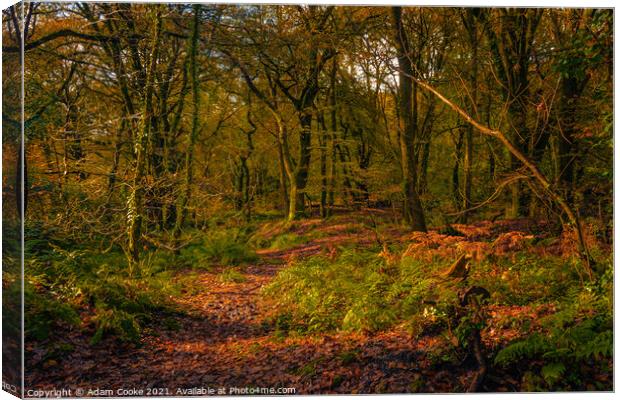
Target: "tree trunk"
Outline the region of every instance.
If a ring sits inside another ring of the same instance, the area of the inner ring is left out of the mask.
[[[352,184],[351,179],[351,174],[348,167],[350,163],[350,159],[347,158],[348,150],[346,143],[348,127],[343,123],[343,129],[341,137],[339,141],[335,146],[339,157],[342,168],[343,180],[343,198],[344,202],[348,205],[349,201],[354,202],[354,197]]]
[[[299,154],[298,161],[295,173],[296,191],[295,196],[290,196],[291,199],[295,199],[295,213],[294,218],[297,218],[303,215],[305,211],[305,191],[307,183],[311,156],[311,132],[312,114],[310,109],[308,108],[300,112],[299,117],[301,128],[299,143]]]
[[[456,207],[459,211],[462,211],[461,207],[463,203],[463,199],[461,194],[460,187],[459,173],[462,157],[463,159],[463,152],[462,150],[464,138],[464,133],[461,129],[458,134],[458,138],[455,144],[455,159],[453,168],[452,173],[452,195],[454,203]]]
[[[177,219],[174,230],[174,237],[178,238],[183,225],[187,217],[188,212],[187,207],[191,197],[191,190],[193,182],[193,158],[194,148],[199,129],[199,121],[198,119],[200,107],[200,102],[199,83],[197,69],[197,52],[199,32],[199,24],[201,4],[193,4],[194,17],[192,23],[192,31],[189,43],[188,56],[189,54],[189,76],[191,81],[193,106],[192,111],[192,123],[185,163],[185,180],[184,191],[182,192],[177,211]]]
[[[127,225],[128,241],[128,251],[130,267],[130,273],[139,261],[139,257],[141,238],[141,232],[144,215],[144,184],[143,179],[146,171],[146,152],[150,134],[151,134],[151,119],[153,112],[153,94],[154,72],[156,65],[159,50],[161,35],[162,20],[161,16],[162,10],[158,6],[154,19],[150,50],[148,55],[144,96],[144,103],[142,116],[139,129],[134,145],[136,159],[135,168],[135,173],[131,192],[128,199]]]
[[[282,205],[282,209],[286,214],[289,209],[289,199],[287,190],[287,180],[286,169],[284,163],[284,158],[282,145],[278,139],[277,142],[277,147],[279,159],[279,180],[281,196]]]
[[[332,63],[332,67],[330,73],[330,94],[329,99],[331,131],[329,136],[331,153],[331,160],[328,179],[329,183],[328,202],[328,215],[332,216],[335,201],[334,197],[336,178],[337,150],[336,146],[337,128],[337,119],[336,102],[337,98],[336,89],[336,76],[338,67],[337,56],[334,56]]]
[[[114,153],[113,158],[113,162],[108,178],[108,199],[112,195],[116,183],[117,173],[120,162],[120,154],[122,149],[123,141],[123,134],[126,128],[126,119],[122,118],[119,128],[116,135],[116,140]]]
[[[287,221],[293,221],[298,215],[297,202],[296,200],[298,191],[297,188],[297,182],[290,151],[288,144],[287,131],[283,121],[276,109],[269,107],[274,117],[277,126],[279,146],[281,150],[283,166],[288,182],[288,200],[287,198],[288,208],[286,218]]]
[[[512,104],[508,108],[508,118],[512,141],[518,150],[524,154],[528,153],[526,138],[530,135],[527,125],[527,110],[526,105],[521,103],[525,101],[525,93],[517,97],[510,96],[508,101]],[[510,198],[510,205],[508,209],[507,217],[512,218],[517,218],[521,215],[527,215],[528,200],[528,196],[525,192],[525,187],[521,181],[517,180],[511,185]],[[511,171],[517,171],[521,165],[520,161],[513,153],[509,154]]]
[[[428,167],[430,155],[430,139],[422,146],[422,157],[420,163],[420,177],[418,185],[418,193],[424,194],[428,192],[428,178],[427,180],[428,172]]]
[[[490,180],[493,181],[495,177],[496,162],[495,151],[492,141],[487,139],[488,153],[488,175]],[[491,111],[492,99],[489,95],[488,99],[485,109],[485,118],[486,126],[491,126]]]
[[[325,218],[328,216],[327,199],[328,195],[327,158],[327,144],[328,136],[324,118],[322,113],[318,113],[317,118],[321,132],[319,136],[320,156],[321,187],[320,210],[321,218]]]
[[[558,164],[559,174],[558,179],[561,189],[570,203],[574,203],[574,195],[576,190],[575,179],[575,167],[578,154],[575,144],[575,136],[578,132],[577,119],[577,100],[586,84],[577,80],[577,78],[569,76],[562,78],[561,84],[561,102],[559,108],[561,129],[558,136]]]
[[[246,221],[249,221],[251,217],[250,191],[250,173],[249,169],[247,165],[247,158],[243,157],[241,160],[241,177],[242,175],[241,199],[242,209],[245,216]]]
[[[509,127],[508,133],[511,141],[520,153],[532,156],[532,152],[528,150],[532,137],[532,131],[528,128],[529,90],[529,84],[528,73],[534,39],[534,35],[543,14],[542,10],[536,9],[497,9],[497,20],[492,21],[488,19],[489,11],[479,14],[482,19],[487,18],[484,27],[489,43],[493,57],[493,64],[504,89],[503,94],[505,102],[508,106],[507,119]],[[530,195],[520,180],[516,180],[511,186],[510,201],[506,216],[514,218],[527,213]],[[516,171],[521,164],[519,159],[514,154],[510,154],[510,163],[512,171]],[[498,29],[494,28],[497,23]]]
[[[426,231],[426,225],[423,210],[416,186],[417,174],[414,156],[414,149],[416,137],[416,129],[413,121],[414,117],[412,110],[413,82],[413,70],[409,54],[409,43],[402,22],[402,7],[392,7],[394,41],[396,45],[399,70],[399,91],[398,106],[400,113],[399,125],[400,129],[400,141],[402,176],[402,188],[404,197],[403,214],[404,222],[414,231]]]
[[[478,33],[477,16],[480,10],[472,7],[464,12],[463,19],[468,35],[469,42],[471,49],[469,88],[470,97],[468,103],[467,112],[471,115],[476,115],[478,107],[478,66],[479,62],[478,55]],[[462,205],[463,213],[460,220],[464,223],[468,222],[468,210],[472,207],[472,169],[474,145],[473,142],[473,133],[474,127],[468,124],[465,130],[465,150],[463,156],[463,192]]]

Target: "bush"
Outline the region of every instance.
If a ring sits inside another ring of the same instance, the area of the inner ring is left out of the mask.
[[[418,279],[425,268],[422,264],[410,263],[396,270],[387,265],[385,261],[373,251],[346,250],[334,261],[318,256],[296,263],[280,272],[272,284],[265,288],[263,293],[275,302],[278,313],[276,320],[282,315],[288,315],[290,329],[305,332],[311,332],[331,330],[377,331],[388,327],[423,309],[423,299],[433,294],[428,281]]]
[[[552,256],[541,257],[535,254],[520,252],[514,254],[510,257],[500,257],[475,264],[472,269],[471,277],[477,284],[486,288],[492,293],[494,301],[499,304],[524,305],[534,302],[549,302],[564,296],[570,288],[581,285],[578,272],[582,267],[579,260]]]
[[[280,271],[276,278],[262,293],[275,303],[276,319],[286,314],[290,330],[309,332],[339,330],[376,331],[401,323],[415,335],[440,331],[449,327],[455,317],[459,290],[463,285],[456,282],[439,278],[438,274],[448,269],[453,261],[437,257],[428,262],[409,257],[405,257],[391,265],[378,255],[378,249],[368,250],[349,249],[344,251],[335,261],[319,255],[297,262]],[[577,272],[580,267],[571,260],[518,253],[514,257],[472,262],[467,285],[484,286],[492,295],[491,302],[500,305],[521,305],[564,301],[571,289],[582,287]],[[578,302],[585,304],[591,301],[583,298]],[[612,315],[609,308],[606,315]],[[600,310],[592,313],[604,313]]]
[[[114,334],[122,340],[138,341],[142,325],[150,321],[154,312],[172,310],[168,296],[178,294],[178,286],[173,282],[171,270],[164,270],[150,259],[146,259],[131,274],[127,266],[125,255],[119,252],[104,253],[82,250],[66,251],[52,245],[51,250],[38,254],[29,254],[27,258],[25,301],[26,334],[36,339],[45,339],[52,328],[62,322],[66,322],[75,325],[79,323],[78,310],[90,310],[94,316],[91,321],[94,329],[93,343],[99,342],[107,332]]]
[[[175,274],[180,266],[188,265],[194,268],[209,268],[213,265],[238,265],[256,260],[257,256],[247,243],[248,232],[235,228],[215,230],[204,237],[200,242],[184,247],[178,255],[163,250],[143,254],[139,265],[130,270],[127,263],[126,255],[119,249],[114,247],[108,252],[96,251],[94,243],[65,243],[58,236],[52,241],[46,239],[47,232],[35,227],[29,230],[30,238],[26,256],[26,334],[36,339],[45,339],[53,328],[62,323],[77,325],[80,321],[77,312],[87,310],[92,317],[89,322],[94,333],[91,342],[96,343],[109,334],[126,341],[137,341],[144,325],[152,321],[153,313],[177,311],[170,298],[179,294],[181,287]],[[222,276],[224,280],[237,282],[244,279],[243,274],[228,268]],[[191,286],[193,282],[187,281],[183,286]]]
[[[527,367],[524,379],[531,390],[558,390],[583,389],[583,382],[588,381],[593,374],[592,369],[583,366],[591,365],[605,369],[604,358],[610,361],[613,354],[613,317],[612,301],[613,267],[609,263],[607,271],[594,282],[581,288],[573,288],[558,306],[559,311],[545,318],[541,322],[544,331],[535,333],[524,339],[517,340],[498,352],[495,358],[495,364],[506,367],[521,364]]]
[[[38,340],[43,340],[48,338],[50,333],[59,323],[64,322],[71,325],[77,326],[80,322],[79,316],[74,307],[68,304],[58,301],[52,297],[37,292],[31,283],[26,283],[24,289],[25,321],[25,331],[27,336],[32,337]]]
[[[234,228],[229,229],[221,229],[215,230],[206,235],[204,239],[197,243],[184,247],[180,252],[179,262],[192,268],[200,268],[209,269],[213,264],[224,265],[239,265],[254,262],[258,259],[257,255],[248,243],[248,235],[244,231]]]
[[[140,325],[138,321],[138,316],[118,309],[107,309],[102,307],[98,307],[93,318],[97,328],[91,340],[91,344],[95,344],[101,341],[105,333],[115,334],[122,340],[136,342],[140,339]]]

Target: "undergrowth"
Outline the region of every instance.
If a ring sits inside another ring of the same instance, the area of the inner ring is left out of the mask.
[[[199,235],[200,240],[183,247],[177,253],[159,250],[142,253],[139,265],[129,269],[126,257],[120,248],[113,246],[106,251],[98,250],[95,242],[64,243],[62,236],[36,225],[28,227],[26,244],[25,289],[26,335],[39,341],[48,338],[55,328],[61,325],[78,327],[91,334],[91,343],[96,344],[106,335],[112,335],[120,340],[138,342],[144,325],[156,321],[152,318],[158,313],[178,312],[170,299],[180,294],[181,289],[188,290],[193,285],[191,272],[178,274],[180,269],[210,269],[214,266],[236,266],[255,261],[258,257],[248,243],[250,229],[220,227],[207,233],[189,231],[188,235]],[[222,277],[224,281],[238,282],[244,275],[228,267]],[[13,285],[15,290],[19,291],[19,285]]]
[[[249,237],[249,243],[257,248],[276,250],[287,250],[326,236],[328,233],[319,229],[312,229],[308,228],[299,230],[299,224],[303,224],[305,221],[278,221],[265,224]]]
[[[598,263],[596,281],[588,282],[578,259],[536,255],[529,250],[472,260],[467,284],[440,278],[454,260],[437,255],[399,257],[407,246],[398,243],[388,249],[391,256],[382,256],[383,248],[340,248],[338,254],[320,255],[290,262],[261,293],[274,305],[266,320],[276,328],[276,337],[338,331],[375,332],[399,326],[417,336],[438,334],[464,342],[466,326],[456,319],[459,290],[466,286],[482,286],[490,292],[490,305],[532,309],[539,305],[554,310],[541,319],[529,319],[517,316],[512,327],[519,327],[517,338],[488,350],[496,368],[519,372],[524,390],[548,390],[589,389],[587,377],[600,372],[607,373],[612,369],[613,262]],[[138,267],[129,270],[124,252],[114,246],[106,251],[97,250],[93,243],[65,243],[60,235],[36,227],[27,232],[25,295],[26,335],[37,340],[47,339],[61,325],[82,329],[96,344],[108,334],[122,340],[137,342],[145,325],[155,321],[154,316],[178,311],[169,299],[194,285],[191,270],[218,267],[220,281],[238,284],[246,279],[242,272],[245,264],[257,261],[254,247],[290,248],[325,234],[319,230],[294,231],[293,227],[280,222],[264,224],[268,229],[262,232],[254,225],[236,226],[219,223],[206,232],[188,232],[198,238],[175,253],[166,251],[145,252]],[[9,283],[17,277],[9,271],[4,278],[6,299],[18,298],[19,285]],[[448,354],[440,354],[435,358],[444,360]]]
[[[276,278],[264,291],[265,296],[273,299],[279,312],[274,318],[280,327],[303,332],[316,332],[342,329],[347,330],[372,331],[380,330],[404,321],[414,322],[409,318],[425,311],[429,314],[428,321],[435,322],[434,314],[440,314],[455,299],[446,294],[438,295],[444,289],[433,284],[431,280],[424,277],[429,275],[435,265],[408,260],[398,268],[389,265],[373,250],[367,251],[346,248],[336,260],[331,260],[319,255],[296,263],[280,272]],[[434,298],[441,299],[443,303],[437,303]],[[281,321],[288,321],[285,325]]]
[[[607,270],[593,282],[586,283],[583,287],[572,287],[558,305],[558,311],[544,318],[540,322],[543,329],[524,338],[518,339],[499,351],[494,360],[496,365],[504,367],[516,367],[525,371],[523,377],[524,385],[528,391],[549,390],[587,390],[591,388],[584,384],[595,372],[611,372],[611,359],[613,352],[613,268],[612,263],[607,263]],[[598,391],[605,387],[593,387]]]
[[[96,344],[107,335],[112,335],[120,340],[138,342],[143,325],[154,321],[153,317],[157,313],[177,312],[170,299],[180,293],[181,286],[191,286],[191,275],[184,275],[180,278],[175,276],[179,266],[175,256],[169,252],[159,251],[145,254],[137,267],[129,269],[125,255],[122,250],[114,246],[106,251],[98,250],[96,244],[91,242],[67,244],[59,237],[37,229],[31,229],[27,231],[28,242],[25,251],[25,277],[24,284],[25,332],[27,337],[38,340],[46,339],[52,335],[56,328],[63,325],[73,329],[80,329],[91,336],[91,343]],[[71,251],[63,250],[72,247]]]
[[[454,320],[457,303],[457,293],[465,284],[439,278],[438,274],[448,269],[452,261],[436,257],[430,262],[407,257],[390,264],[378,255],[379,250],[344,249],[335,261],[320,255],[296,262],[281,271],[262,294],[275,305],[275,312],[269,318],[280,334],[306,334],[342,330],[374,332],[398,325],[408,329],[415,335],[434,334],[453,335],[462,344],[461,324]],[[534,307],[539,304],[553,305],[555,312],[538,321],[534,331],[521,331],[519,338],[499,351],[495,358],[496,365],[502,367],[519,366],[527,390],[584,389],[583,382],[596,371],[610,369],[612,350],[612,285],[613,279],[611,262],[604,274],[591,283],[582,280],[579,261],[549,256],[543,257],[523,252],[472,263],[467,285],[483,286],[491,293],[490,303],[497,306],[517,306]]]
[[[49,336],[55,326],[60,323],[64,323],[76,326],[80,324],[79,311],[88,310],[91,315],[89,328],[93,329],[92,343],[98,343],[105,334],[111,333],[123,340],[138,341],[142,324],[149,322],[155,311],[171,311],[169,297],[178,294],[178,288],[173,279],[173,271],[162,267],[150,259],[146,260],[130,273],[126,265],[125,256],[120,252],[101,253],[87,250],[66,251],[54,245],[49,252],[28,258],[26,269],[25,292],[26,320],[26,334],[37,339],[43,339]]]
[[[205,269],[209,269],[214,265],[239,265],[253,262],[257,260],[256,254],[248,242],[249,240],[249,230],[238,228],[220,228],[201,235],[201,239],[181,249],[178,261],[184,265],[192,268]]]

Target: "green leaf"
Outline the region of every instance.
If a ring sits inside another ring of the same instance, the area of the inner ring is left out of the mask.
[[[550,386],[553,385],[561,379],[566,369],[564,363],[551,363],[553,364],[548,364],[543,367],[541,371],[541,374],[544,379]]]

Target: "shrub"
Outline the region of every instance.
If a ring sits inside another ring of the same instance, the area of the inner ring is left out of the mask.
[[[476,283],[488,289],[493,296],[494,302],[502,304],[525,305],[533,302],[549,302],[564,296],[571,287],[580,286],[580,278],[577,272],[581,268],[579,260],[552,256],[541,257],[535,254],[520,252],[507,257],[499,257],[484,261],[473,265],[471,277]]]
[[[606,272],[593,283],[572,290],[559,306],[559,311],[541,320],[544,331],[532,334],[524,339],[517,340],[498,352],[495,358],[495,363],[502,366],[523,363],[529,367],[524,376],[527,383],[539,389],[561,389],[580,388],[583,382],[593,373],[588,369],[581,368],[585,365],[594,365],[603,366],[602,359],[610,360],[613,354],[612,286],[613,278],[611,264]]]
[[[415,335],[446,329],[452,323],[456,313],[458,291],[463,286],[454,281],[440,279],[438,275],[449,268],[452,261],[436,256],[431,261],[424,261],[411,257],[405,257],[391,265],[378,255],[378,249],[364,250],[350,249],[345,251],[335,260],[317,256],[297,262],[280,271],[275,280],[263,291],[264,295],[272,300],[279,317],[286,314],[288,329],[306,332],[336,330],[377,331],[396,324],[403,324]],[[484,286],[492,295],[491,302],[501,305],[518,305],[555,302],[565,299],[571,288],[581,287],[578,273],[579,265],[573,265],[574,261],[551,257],[544,258],[524,253],[518,253],[513,256],[472,263],[467,285]],[[580,303],[589,303],[585,298]]]
[[[26,334],[37,339],[44,339],[53,327],[64,321],[76,325],[79,321],[77,311],[81,309],[91,309],[94,316],[91,320],[95,333],[92,339],[94,344],[102,339],[105,334],[111,333],[116,335],[122,340],[136,341],[139,337],[141,326],[150,321],[154,312],[171,310],[169,296],[178,294],[178,288],[172,279],[172,271],[163,270],[147,259],[140,264],[136,270],[129,272],[124,254],[117,252],[104,253],[82,250],[66,251],[52,245],[52,251],[41,254],[29,254],[26,272],[25,308],[26,314]]]
[[[137,315],[117,309],[107,309],[102,307],[98,307],[93,318],[97,328],[91,340],[91,344],[98,344],[106,333],[112,333],[117,335],[121,340],[137,342],[140,337],[140,326]]]
[[[431,294],[429,281],[417,279],[424,268],[422,264],[412,263],[395,270],[386,265],[386,261],[373,252],[350,249],[345,251],[334,261],[318,256],[296,263],[280,272],[272,284],[265,288],[263,293],[275,302],[279,315],[288,315],[291,320],[288,325],[291,330],[310,332],[341,329],[360,331],[374,331],[383,329],[403,320],[406,315],[423,310],[423,300]]]
[[[52,297],[37,292],[31,283],[27,282],[24,287],[25,327],[25,331],[28,336],[40,340],[47,339],[50,333],[59,323],[64,322],[77,327],[80,321],[78,314],[74,308],[70,305],[56,300]]]
[[[137,341],[144,325],[152,321],[153,313],[177,311],[170,301],[171,296],[179,295],[181,286],[185,289],[193,283],[186,280],[182,286],[174,276],[180,265],[188,265],[194,268],[210,268],[213,264],[234,265],[255,261],[257,256],[247,243],[247,231],[238,228],[220,229],[206,235],[200,242],[184,247],[178,255],[163,250],[143,254],[140,264],[131,270],[127,266],[126,254],[114,247],[108,252],[85,250],[96,248],[93,243],[69,244],[56,237],[52,243],[45,238],[46,233],[37,228],[30,231],[33,238],[27,252],[26,280],[26,334],[37,339],[44,339],[54,327],[61,323],[77,324],[79,320],[77,311],[88,310],[92,315],[90,322],[94,331],[92,342],[97,343],[109,333],[124,341]],[[245,278],[238,271],[227,269],[221,279],[237,282]]]
[[[284,250],[292,248],[303,243],[307,242],[307,238],[303,236],[292,233],[286,233],[276,236],[269,241],[268,240],[268,245],[264,246],[274,250]]]
[[[239,229],[232,228],[230,229],[218,229],[207,234],[204,239],[197,243],[184,247],[180,252],[179,262],[193,268],[202,268],[209,269],[213,264],[226,265],[238,265],[257,261],[257,255],[248,243],[247,233]]]

